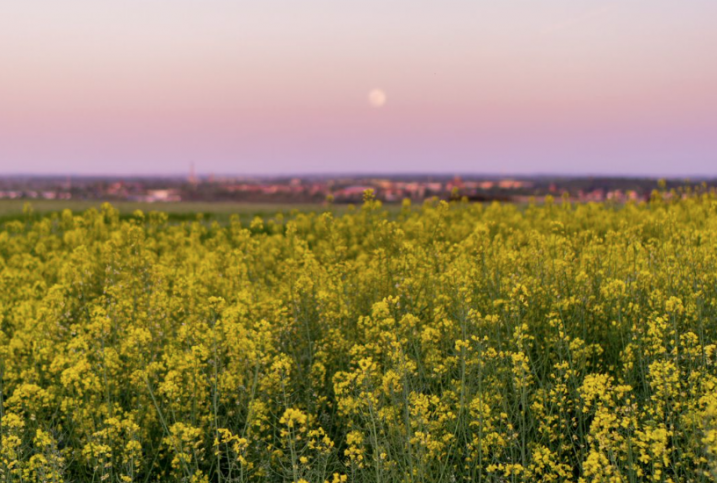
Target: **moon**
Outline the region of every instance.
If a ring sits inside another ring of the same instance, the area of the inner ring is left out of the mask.
[[[386,104],[387,98],[386,94],[383,90],[379,89],[374,89],[369,92],[368,96],[368,100],[370,105],[375,108],[381,108]]]

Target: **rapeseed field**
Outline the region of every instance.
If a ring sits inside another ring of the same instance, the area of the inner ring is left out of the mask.
[[[717,479],[717,195],[703,191],[670,196],[657,191],[649,202],[621,205],[579,204],[549,199],[527,206],[431,201],[390,214],[367,192],[363,205],[339,215],[306,213],[222,224],[200,220],[170,223],[162,212],[122,217],[111,207],[6,221],[0,232],[0,481],[9,482],[480,482],[708,482]]]

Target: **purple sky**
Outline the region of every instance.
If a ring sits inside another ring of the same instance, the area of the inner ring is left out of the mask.
[[[717,0],[543,0],[531,3],[525,0],[366,0],[345,3],[332,0],[127,0],[117,2],[82,0],[4,0],[0,5],[0,174],[186,174],[192,161],[200,174],[247,174],[381,172],[624,174],[717,176]],[[370,104],[369,93],[377,88],[385,94],[385,105]]]

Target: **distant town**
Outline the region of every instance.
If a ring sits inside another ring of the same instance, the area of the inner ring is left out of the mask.
[[[318,203],[330,200],[335,203],[358,203],[367,189],[373,190],[376,198],[388,203],[400,202],[404,199],[419,201],[435,197],[440,199],[465,198],[472,201],[491,201],[524,202],[536,197],[553,196],[566,196],[571,200],[585,202],[645,200],[658,185],[658,180],[651,178],[585,177],[518,177],[411,175],[379,176],[242,177],[238,176],[199,176],[191,172],[186,176],[180,177],[16,176],[0,176],[0,199],[93,200],[153,202],[206,201],[226,201],[268,203]],[[667,189],[692,185],[717,186],[717,179],[701,180],[669,179],[664,182]]]

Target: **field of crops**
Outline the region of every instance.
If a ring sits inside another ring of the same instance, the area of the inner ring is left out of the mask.
[[[135,211],[140,210],[145,212],[154,211],[161,211],[166,213],[170,222],[185,221],[191,221],[196,218],[197,213],[201,213],[205,220],[227,223],[232,215],[238,215],[242,221],[249,220],[256,216],[273,216],[280,213],[285,217],[296,211],[309,212],[315,212],[330,211],[335,214],[341,214],[347,209],[345,205],[298,204],[276,203],[222,202],[187,201],[173,202],[149,202],[115,201],[111,204],[119,213],[121,219],[132,215]],[[20,199],[0,199],[0,223],[22,216],[24,210],[27,205],[31,206],[33,213],[47,215],[67,209],[74,211],[85,211],[92,208],[99,209],[104,202],[97,200],[49,200],[37,199],[29,201]]]
[[[340,213],[304,213],[226,222],[186,221],[169,223],[161,212],[121,217],[113,207],[43,216],[29,213],[0,227],[0,482],[431,482],[710,482],[717,473],[717,195],[699,192],[682,199],[655,194],[649,203],[614,206],[553,201],[527,206],[432,202],[388,214],[368,193],[363,206]]]

